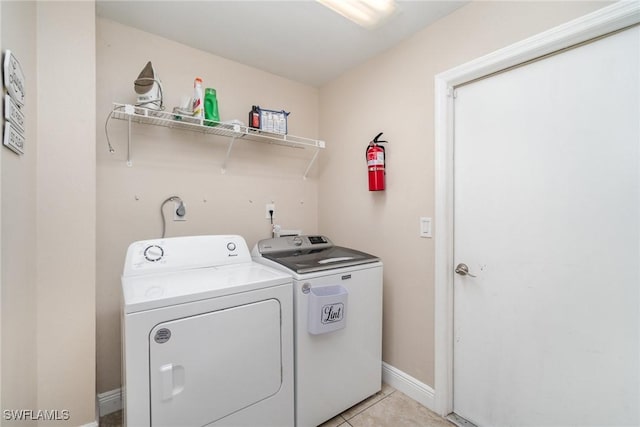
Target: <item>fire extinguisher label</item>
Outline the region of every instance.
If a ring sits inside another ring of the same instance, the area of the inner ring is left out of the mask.
[[[383,152],[369,152],[367,156],[367,162],[368,166],[380,166],[384,165],[384,156]]]

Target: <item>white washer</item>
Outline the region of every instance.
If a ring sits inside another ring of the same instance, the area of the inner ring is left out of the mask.
[[[122,310],[124,415],[125,425],[134,427],[143,426],[290,426],[294,424],[292,293],[291,276],[252,261],[246,243],[241,236],[193,236],[134,242],[128,249],[122,280],[123,300]]]
[[[262,240],[253,248],[252,255],[255,261],[286,271],[293,276],[295,357],[295,409],[296,427],[316,426],[381,390],[382,291],[382,263],[377,257],[355,250],[333,245],[329,239],[323,236],[297,236]]]

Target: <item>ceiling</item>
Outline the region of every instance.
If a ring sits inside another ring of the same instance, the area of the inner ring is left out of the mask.
[[[364,29],[313,0],[283,1],[127,1],[97,0],[97,15],[151,33],[290,79],[315,86],[321,86],[349,69],[386,50],[428,25],[467,3],[469,1],[398,1],[397,12],[373,30]]]

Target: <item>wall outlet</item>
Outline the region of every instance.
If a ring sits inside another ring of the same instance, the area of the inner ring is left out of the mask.
[[[269,203],[271,204],[266,204],[265,214],[265,218],[267,219],[271,219],[270,211],[273,211],[273,215],[275,218],[275,204],[273,203]]]
[[[174,201],[173,212],[173,220],[176,221],[186,221],[186,205],[182,202],[178,201]],[[182,204],[182,208],[183,214],[181,215],[178,214],[178,211],[181,207]]]

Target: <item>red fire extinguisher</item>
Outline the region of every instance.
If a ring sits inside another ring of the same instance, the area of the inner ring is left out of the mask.
[[[380,191],[385,189],[385,148],[378,144],[389,142],[379,140],[383,133],[382,131],[367,145],[366,155],[368,170],[369,191]]]

